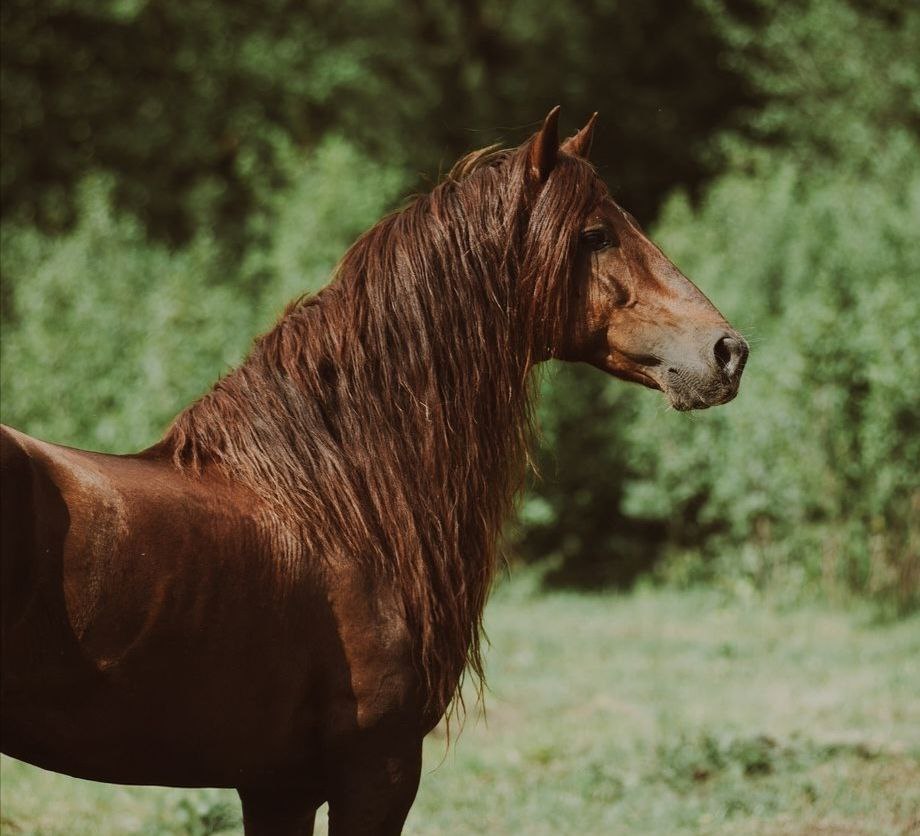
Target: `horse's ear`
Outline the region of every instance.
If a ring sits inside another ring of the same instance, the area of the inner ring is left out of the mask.
[[[556,106],[547,115],[541,128],[537,133],[531,143],[529,155],[529,168],[534,179],[541,183],[545,182],[555,165],[558,157],[559,144],[558,131],[558,118],[561,106]]]
[[[590,151],[593,138],[594,129],[598,115],[598,113],[594,112],[584,127],[571,137],[564,141],[561,147],[564,152],[587,159]]]

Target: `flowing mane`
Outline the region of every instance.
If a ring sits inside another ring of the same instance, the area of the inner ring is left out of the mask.
[[[295,301],[239,367],[176,418],[159,444],[137,455],[115,456],[65,448],[0,425],[2,513],[4,752],[46,768],[93,780],[186,787],[236,787],[247,835],[311,833],[318,807],[328,801],[330,833],[400,833],[419,786],[424,734],[463,705],[461,684],[468,669],[483,693],[482,618],[499,551],[502,526],[523,481],[534,430],[532,368],[549,357],[592,364],[608,374],[661,390],[677,410],[711,407],[735,397],[749,349],[744,340],[614,202],[587,160],[596,116],[560,145],[557,105],[528,144],[513,150],[484,149],[462,160],[438,187],[372,227],[348,250],[324,291]]]
[[[532,435],[531,365],[552,353],[561,338],[578,232],[603,188],[588,162],[564,153],[541,189],[528,178],[527,145],[509,151],[484,150],[465,157],[433,191],[376,224],[348,250],[325,290],[292,303],[272,331],[258,339],[246,361],[173,421],[162,446],[186,470],[213,465],[262,496],[285,525],[295,528],[312,553],[369,562],[375,572],[394,577],[415,642],[415,660],[426,684],[429,707],[448,707],[468,666],[481,683],[483,668],[480,643],[482,613],[495,568],[502,524],[521,485]]]

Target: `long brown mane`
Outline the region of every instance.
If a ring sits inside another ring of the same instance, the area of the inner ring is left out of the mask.
[[[564,153],[542,188],[530,180],[526,145],[512,151],[480,151],[462,160],[442,184],[368,230],[346,253],[327,289],[292,304],[272,331],[257,340],[248,359],[175,420],[163,442],[178,465],[189,470],[211,464],[267,499],[285,525],[294,526],[313,553],[369,562],[374,571],[393,578],[416,641],[416,662],[425,680],[429,705],[443,710],[450,704],[466,666],[483,678],[480,641],[482,613],[496,563],[501,527],[522,481],[532,429],[530,366],[551,352],[560,339],[579,226],[599,198],[602,185],[587,162]]]

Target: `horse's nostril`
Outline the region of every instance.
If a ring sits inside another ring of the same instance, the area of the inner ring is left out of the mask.
[[[732,353],[730,345],[733,341],[727,337],[721,337],[716,343],[714,347],[714,352],[717,364],[721,369],[726,370],[732,359]]]
[[[749,350],[745,341],[739,337],[733,337],[726,335],[718,339],[714,346],[714,355],[718,367],[729,376],[740,375],[746,361]]]

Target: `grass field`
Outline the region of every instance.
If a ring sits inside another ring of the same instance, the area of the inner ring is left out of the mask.
[[[843,612],[813,606],[785,609],[759,602],[724,599],[714,592],[645,591],[629,595],[533,594],[528,576],[498,590],[488,610],[490,688],[487,723],[471,711],[464,730],[445,757],[441,730],[428,739],[422,785],[406,829],[411,834],[867,834],[920,834],[920,617],[891,624],[874,622],[868,610]],[[204,834],[241,832],[236,794],[227,791],[116,787],[77,781],[5,759],[2,764],[3,834]],[[325,813],[321,810],[317,830],[325,833]]]

